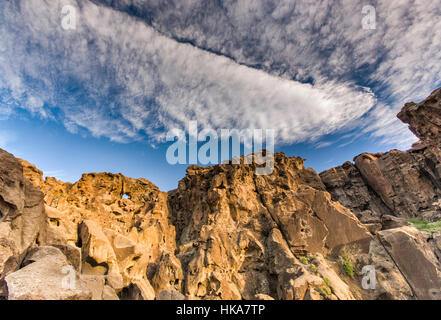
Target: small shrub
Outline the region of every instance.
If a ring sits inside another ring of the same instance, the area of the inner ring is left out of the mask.
[[[301,256],[299,259],[300,262],[305,265],[308,265],[310,262],[308,258],[309,257]]]
[[[330,286],[321,286],[314,289],[319,293],[319,294],[325,298],[329,298],[332,294],[332,290],[328,287]]]
[[[349,277],[353,278],[355,273],[354,269],[354,265],[353,267],[352,263],[348,262],[344,262],[343,264],[343,268],[345,272]]]
[[[330,287],[331,287],[331,283],[329,278],[325,277],[323,279],[327,286]]]
[[[344,252],[342,256],[340,258],[340,262],[345,272],[349,277],[353,278],[355,274],[355,269],[353,263],[352,265],[352,261],[351,256],[349,252]]]
[[[318,272],[316,271],[318,271],[316,266],[314,264],[310,264],[310,268],[311,272],[316,273]]]

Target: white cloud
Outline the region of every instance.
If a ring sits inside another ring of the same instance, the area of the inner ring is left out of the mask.
[[[362,30],[362,9],[366,2],[361,0],[292,1],[288,0],[275,2],[271,0],[223,1],[221,7],[209,1],[184,1],[180,0],[145,2],[126,0],[116,4],[108,0],[99,1],[126,11],[131,5],[136,7],[141,16],[146,16],[153,26],[171,37],[192,41],[197,46],[225,54],[246,65],[259,65],[268,72],[288,78],[306,80],[310,78],[349,79],[369,84],[385,103],[379,105],[361,125],[373,130],[374,136],[383,137],[383,142],[407,145],[414,139],[405,126],[396,119],[396,115],[405,102],[424,98],[441,83],[441,5],[441,1],[413,0],[394,1],[376,0],[370,2],[377,10],[377,30]],[[182,10],[182,2],[187,3],[186,9]]]
[[[15,99],[26,101],[23,107],[45,116],[51,111],[43,108],[44,103],[61,109],[63,121],[72,133],[80,127],[87,128],[95,137],[104,136],[119,142],[142,138],[142,130],[152,138],[162,138],[165,130],[176,127],[185,128],[189,120],[197,120],[203,127],[220,128],[275,128],[279,142],[288,143],[318,138],[322,135],[340,130],[365,113],[374,105],[375,99],[370,91],[347,83],[326,81],[318,81],[315,86],[281,78],[256,69],[241,65],[227,58],[200,50],[188,44],[183,44],[159,34],[153,29],[123,13],[81,1],[77,30],[67,32],[60,28],[59,4],[31,0],[23,2],[20,13],[7,7],[8,18],[2,28],[5,35],[0,67],[7,76],[3,79]],[[12,31],[21,23],[27,24],[18,35]],[[16,79],[12,84],[8,79]]]
[[[279,1],[225,1],[222,8],[210,1],[119,1],[118,8],[122,10],[132,5],[150,18],[155,29],[125,13],[82,0],[78,0],[77,31],[66,31],[61,28],[61,7],[67,1],[27,0],[14,4],[8,1],[0,15],[0,88],[10,91],[4,109],[19,106],[43,117],[57,117],[71,133],[87,128],[96,137],[104,136],[119,142],[143,139],[146,135],[155,140],[163,138],[165,131],[173,127],[184,128],[188,120],[196,120],[206,128],[276,128],[279,142],[289,143],[308,140],[316,141],[325,134],[354,129],[379,138],[385,143],[406,147],[416,138],[394,117],[406,100],[424,98],[441,79],[441,48],[440,1],[409,0],[398,3],[384,0],[372,1],[378,13],[377,30],[362,30],[361,25],[363,1]],[[370,83],[373,91],[356,86],[355,82]],[[175,39],[190,40],[203,50]],[[207,52],[212,51],[229,56],[235,60]],[[315,85],[300,83],[313,78]],[[378,104],[375,94],[385,101]],[[114,5],[113,1],[100,1]],[[251,67],[260,66],[262,70]]]

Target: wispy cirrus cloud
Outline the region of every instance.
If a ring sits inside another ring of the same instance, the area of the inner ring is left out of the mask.
[[[280,142],[286,143],[317,138],[324,134],[339,130],[368,111],[376,103],[373,94],[368,90],[345,82],[318,81],[313,85],[290,80],[239,64],[227,58],[176,41],[160,34],[152,28],[124,13],[83,1],[78,2],[78,30],[67,32],[59,27],[61,3],[34,1],[22,2],[19,12],[13,5],[6,9],[2,28],[5,35],[2,54],[3,85],[11,90],[11,98],[24,102],[22,107],[45,118],[56,113],[72,132],[85,127],[95,136],[105,136],[117,142],[143,138],[143,134],[160,141],[167,129],[175,127],[184,128],[188,120],[197,120],[203,127],[220,128],[275,128]],[[20,34],[13,32],[16,25],[23,26]]]
[[[239,63],[260,68],[269,73],[302,81],[322,78],[334,80],[349,80],[370,87],[383,103],[377,105],[359,125],[386,143],[393,143],[405,146],[415,139],[403,124],[396,119],[396,114],[406,101],[421,100],[441,83],[441,9],[441,1],[407,0],[398,2],[383,0],[376,0],[368,2],[376,9],[377,22],[375,31],[361,29],[362,9],[367,3],[359,0],[332,1],[297,1],[291,0],[277,1],[224,1],[220,4],[214,1],[183,1],[175,0],[164,2],[155,1],[144,2],[125,0],[115,3],[109,0],[98,0],[98,2],[138,16],[169,37],[193,43],[198,47],[229,56]]]
[[[364,132],[396,144],[408,145],[415,139],[394,116],[406,99],[424,97],[433,85],[441,79],[439,57],[441,50],[439,39],[439,5],[434,1],[427,5],[417,0],[404,4],[395,9],[389,0],[374,2],[378,15],[378,30],[362,30],[361,1],[336,1],[308,2],[282,1],[275,5],[272,1],[226,1],[222,3],[211,1],[170,1],[166,2],[112,1],[55,1],[29,0],[6,2],[0,16],[0,88],[2,92],[1,107],[8,116],[16,107],[25,109],[35,116],[49,117],[62,122],[70,132],[89,131],[92,135],[122,142],[145,139],[161,141],[169,128],[184,128],[189,120],[197,120],[202,126],[213,128],[275,128],[279,142],[318,141],[323,135],[358,128]],[[68,3],[77,6],[77,30],[64,31],[61,27],[61,7]]]

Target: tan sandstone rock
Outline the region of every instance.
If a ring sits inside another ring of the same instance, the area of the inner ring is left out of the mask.
[[[26,257],[24,264],[25,266],[19,270],[8,275],[5,280],[7,285],[9,300],[87,300],[92,298],[92,294],[84,281],[80,278],[75,270],[69,263],[60,250],[54,247],[44,246],[32,250]]]
[[[328,170],[319,175],[313,170],[304,167],[304,159],[278,153],[274,155],[274,171],[268,175],[256,175],[256,163],[244,164],[245,159],[254,159],[258,154],[239,158],[241,165],[230,162],[210,167],[190,166],[176,190],[164,193],[146,179],[131,179],[120,174],[104,173],[85,174],[75,183],[65,183],[49,177],[43,180],[43,172],[24,160],[20,163],[11,155],[0,151],[0,289],[6,295],[4,276],[11,289],[9,298],[104,299],[287,299],[329,300],[376,299],[435,299],[440,288],[441,237],[436,233],[421,232],[406,226],[408,217],[417,217],[431,221],[441,220],[441,157],[439,134],[439,89],[421,104],[408,104],[399,115],[422,140],[406,152],[395,150],[384,153],[361,155],[339,167]],[[61,276],[55,268],[65,263],[72,265],[75,278],[82,284],[79,292],[54,291]],[[364,266],[372,266],[376,272],[376,287],[371,289],[362,287]],[[48,279],[49,288],[40,282],[30,283],[31,278]],[[343,263],[350,264],[350,274]]]

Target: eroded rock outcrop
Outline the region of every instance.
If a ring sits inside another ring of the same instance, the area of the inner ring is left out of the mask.
[[[357,299],[441,299],[441,234],[422,232],[408,225],[407,218],[416,217],[430,221],[441,220],[441,185],[439,125],[440,93],[438,89],[422,104],[407,104],[399,115],[422,140],[410,150],[361,155],[339,167],[318,174],[313,170],[304,167],[304,159],[278,153],[274,155],[274,171],[268,175],[256,175],[256,165],[227,163],[210,167],[191,166],[175,191],[164,193],[147,180],[127,178],[120,174],[102,173],[85,174],[77,183],[65,183],[52,178],[43,179],[43,173],[31,164],[0,150],[0,283],[3,297],[11,299],[94,299],[101,300],[132,299],[265,299],[352,300]],[[78,287],[65,289],[66,276],[61,271],[68,266]],[[366,287],[366,270],[375,270],[374,287]]]
[[[378,297],[388,299],[440,299],[440,277],[439,270],[441,254],[439,248],[439,233],[422,232],[410,227],[409,218],[417,218],[424,221],[436,222],[441,220],[441,129],[441,88],[434,91],[427,99],[420,103],[407,103],[397,116],[404,122],[409,124],[409,128],[421,140],[413,145],[411,149],[405,152],[397,150],[375,154],[362,154],[354,158],[354,163],[348,162],[339,167],[322,172],[320,176],[327,189],[331,194],[333,200],[338,201],[355,213],[362,223],[366,224],[377,235],[370,245],[370,256],[365,258],[377,269],[377,275],[381,280],[379,286],[374,292]]]
[[[53,178],[42,179],[42,172],[26,161],[21,160],[25,174],[31,181],[45,193],[47,221],[46,226],[46,243],[50,245],[60,247],[66,244],[80,250],[80,269],[83,275],[103,276],[105,283],[118,293],[125,295],[130,291],[144,299],[155,299],[155,292],[150,283],[148,277],[157,266],[163,253],[175,251],[175,235],[174,226],[169,222],[171,218],[168,212],[167,195],[145,179],[131,179],[119,174],[102,173],[84,175],[76,184],[64,183]]]
[[[398,115],[421,140],[406,152],[394,150],[385,153],[373,154],[362,154],[354,158],[354,164],[347,162],[339,167],[328,170],[320,174],[322,180],[334,200],[338,201],[350,209],[360,218],[363,223],[381,223],[384,216],[394,216],[407,218],[416,217],[431,221],[441,220],[441,128],[441,88],[435,91],[424,101],[418,104],[408,102]]]
[[[395,150],[386,153],[374,154],[363,154],[354,158],[355,164],[348,162],[339,167],[328,170],[319,174],[333,198],[352,210],[360,219],[364,223],[381,223],[383,217],[387,215],[407,217],[422,217],[432,220],[441,219],[441,179],[437,167],[436,157],[429,149],[425,148],[420,150],[413,150],[406,152]]]
[[[409,125],[409,129],[420,139],[427,145],[438,147],[439,150],[441,139],[441,88],[439,88],[431,93],[429,97],[422,102],[417,104],[412,102],[406,104],[398,115],[398,118]]]
[[[415,228],[405,227],[382,231],[378,234],[381,242],[410,286],[416,298],[425,300],[434,298],[433,293],[433,289],[438,291],[441,287],[441,273],[440,262],[433,252],[427,240],[428,236],[424,233],[417,231]]]
[[[275,155],[275,170],[270,176],[256,176],[254,165],[238,165],[226,164],[205,168],[193,166],[187,170],[187,176],[180,182],[178,190],[165,194],[146,180],[137,180],[106,173],[85,175],[75,184],[63,183],[52,178],[42,179],[42,173],[29,163],[22,161],[25,174],[35,185],[45,192],[47,220],[46,225],[46,244],[60,248],[82,276],[96,277],[85,282],[96,284],[99,289],[91,290],[94,298],[102,296],[102,282],[124,299],[151,299],[164,297],[164,292],[179,292],[190,299],[253,299],[261,297],[281,299],[354,299],[351,290],[338,278],[339,266],[330,267],[324,259],[305,264],[297,260],[310,254],[335,255],[345,246],[355,245],[366,250],[372,237],[370,233],[346,207],[332,201],[318,175],[313,170],[303,167],[304,159],[287,157],[281,153]],[[333,285],[327,285],[321,272],[334,279]],[[332,232],[339,228],[346,229],[344,233]],[[320,289],[327,288],[328,294],[320,293]]]
[[[370,241],[371,235],[349,210],[331,200],[329,194],[324,191],[318,175],[303,166],[304,159],[287,157],[279,152],[275,157],[273,174],[266,176],[257,176],[253,165],[235,165],[227,164],[204,168],[195,166],[188,168],[187,175],[179,184],[179,188],[170,194],[170,208],[174,212],[178,243],[178,257],[183,261],[185,277],[184,294],[194,298],[251,299],[257,295],[265,295],[279,299],[303,299],[307,291],[323,285],[321,277],[307,270],[295,257],[311,253],[330,254],[344,246],[354,244],[362,245]],[[332,232],[340,228],[346,232]]]
[[[18,160],[10,154],[0,149],[0,297],[5,297],[7,294],[4,278],[9,274],[18,269],[29,249],[45,239],[45,216],[43,194],[24,177],[22,167]]]

